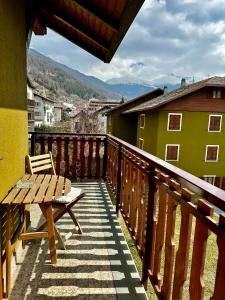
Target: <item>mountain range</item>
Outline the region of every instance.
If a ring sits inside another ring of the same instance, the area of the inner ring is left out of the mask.
[[[54,99],[72,103],[76,101],[80,101],[87,100],[93,97],[103,99],[108,99],[121,100],[122,96],[125,99],[132,99],[150,91],[158,87],[162,87],[159,85],[152,85],[149,81],[145,81],[132,76],[111,79],[105,82],[93,76],[86,75],[63,64],[57,62],[33,49],[30,49],[28,55],[28,74],[31,80],[34,84],[37,90],[41,92],[44,88],[46,95]],[[168,86],[169,89],[173,89],[178,86],[173,84]]]

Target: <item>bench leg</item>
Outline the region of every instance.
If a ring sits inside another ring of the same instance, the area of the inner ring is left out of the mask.
[[[51,203],[44,203],[42,204],[45,211],[46,219],[47,223],[48,235],[50,252],[50,256],[52,264],[56,264],[57,262],[56,250],[55,243],[55,231],[54,222],[53,218],[52,207]]]
[[[67,211],[69,214],[75,225],[76,226],[78,227],[78,233],[81,234],[82,234],[82,230],[80,225],[71,209],[68,208]]]

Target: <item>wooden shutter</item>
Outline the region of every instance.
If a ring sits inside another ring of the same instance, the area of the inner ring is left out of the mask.
[[[174,160],[176,161],[178,157],[178,146],[176,145],[167,145],[167,153],[166,160]]]
[[[220,129],[221,120],[221,116],[210,116],[210,120],[209,131],[219,131]]]
[[[181,115],[177,114],[172,114],[170,115],[169,116],[169,130],[180,130],[181,120]]]
[[[207,149],[207,153],[206,160],[209,161],[215,161],[217,160],[217,156],[218,148],[217,146],[208,146]]]
[[[217,187],[220,187],[220,177],[215,177],[214,185]]]
[[[221,187],[224,191],[225,189],[225,177],[223,177],[222,182],[222,187]]]

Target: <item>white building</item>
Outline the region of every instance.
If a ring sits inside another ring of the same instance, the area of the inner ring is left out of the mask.
[[[45,125],[50,126],[52,126],[53,125],[55,121],[54,114],[54,106],[56,102],[56,101],[46,97],[36,92],[34,92],[35,106],[34,113],[35,111],[35,126]]]
[[[34,88],[28,76],[27,78],[27,102],[28,120],[28,132],[32,132],[34,131],[35,121],[34,111],[35,103],[33,92],[33,88]]]

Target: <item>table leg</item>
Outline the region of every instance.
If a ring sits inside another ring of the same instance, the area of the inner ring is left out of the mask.
[[[64,250],[66,250],[66,247],[64,243],[63,239],[60,234],[55,224],[55,223],[54,221],[55,236],[58,241],[58,245],[59,249]],[[47,221],[45,222],[39,227],[37,231],[42,231],[47,225]],[[39,205],[42,212],[46,220],[46,214],[45,210],[41,204]],[[54,212],[53,214],[53,220],[54,218]]]
[[[48,233],[49,244],[50,252],[50,256],[52,264],[56,264],[57,262],[56,250],[55,241],[55,236],[54,221],[53,216],[52,207],[51,203],[44,203],[43,206],[44,207],[46,216]]]
[[[11,240],[12,234],[12,205],[8,205],[7,208],[7,212],[6,231],[6,298],[8,298],[10,293],[11,285],[11,268],[12,250]]]

